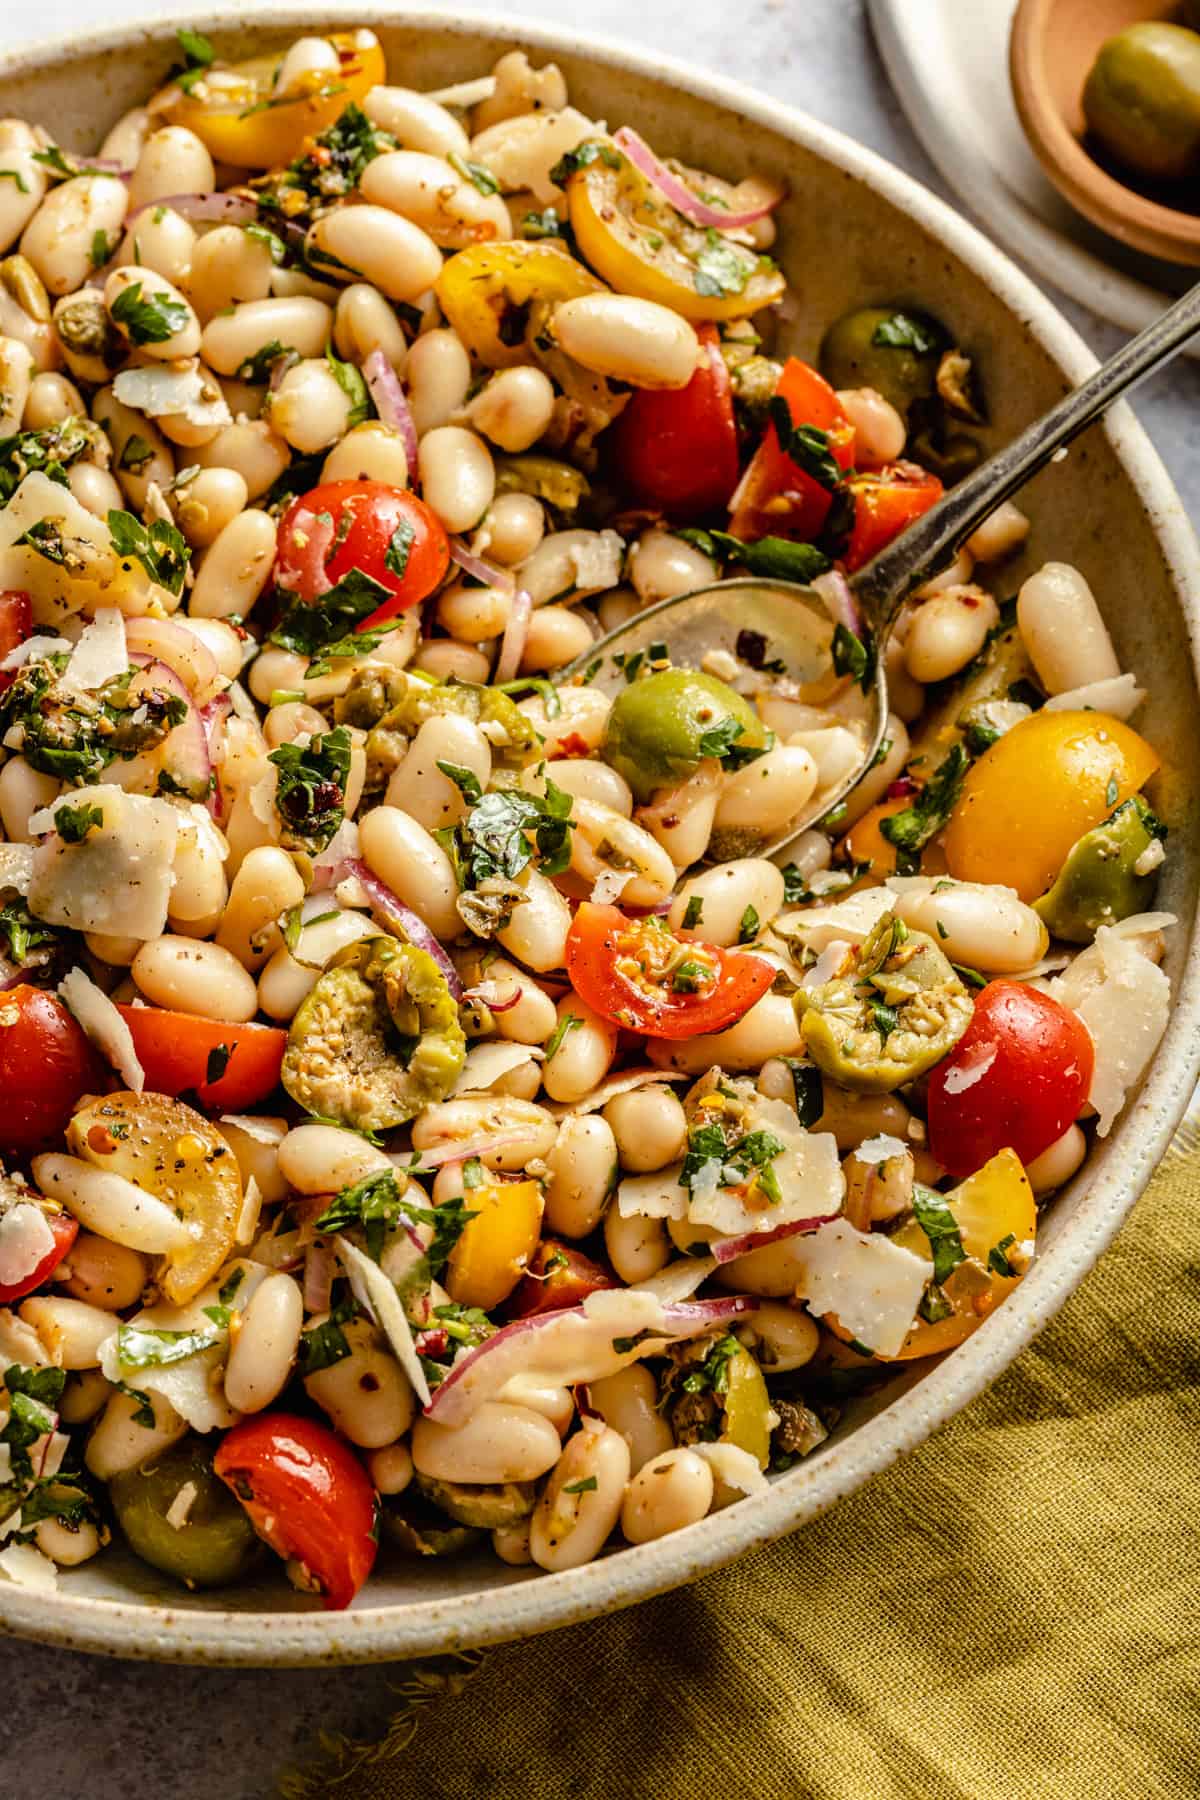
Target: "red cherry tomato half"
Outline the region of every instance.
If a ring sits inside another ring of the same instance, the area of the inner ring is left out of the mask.
[[[730,376],[719,348],[718,334],[711,324],[696,327],[702,346],[701,360],[688,386],[677,390],[637,389],[614,425],[612,437],[614,468],[620,484],[638,505],[661,510],[673,520],[693,519],[725,507],[738,482],[738,445]]]
[[[150,1090],[173,1096],[193,1092],[205,1107],[240,1110],[265,1098],[277,1086],[288,1034],[283,1029],[255,1024],[229,1024],[159,1008],[119,1004],[118,1009],[129,1027]]]
[[[592,1293],[616,1287],[618,1283],[610,1271],[567,1243],[551,1238],[542,1240],[523,1278],[514,1291],[506,1309],[511,1318],[528,1317],[580,1304]]]
[[[942,497],[943,485],[940,479],[912,462],[900,461],[873,472],[859,472],[850,477],[846,485],[855,503],[854,523],[842,559],[845,568],[852,572],[859,569]]]
[[[60,1138],[82,1094],[108,1086],[103,1067],[74,1016],[56,996],[24,983],[0,994],[0,1155],[20,1156],[54,1143]]]
[[[361,632],[419,604],[441,583],[449,565],[449,546],[446,532],[433,511],[412,493],[379,481],[345,480],[322,484],[294,500],[283,515],[278,526],[275,582],[304,603],[313,603],[355,568],[379,583],[392,596],[355,627]]]
[[[810,542],[820,534],[833,501],[832,491],[786,456],[780,446],[774,424],[770,425],[744,477],[738,505],[730,522],[730,532],[746,541],[772,535]],[[785,365],[776,391],[787,403],[793,426],[809,426],[826,435],[828,448],[840,470],[846,471],[853,464],[855,433],[833,389],[815,369],[793,357]]]
[[[754,955],[692,941],[683,942],[653,919],[632,919],[618,908],[586,902],[579,906],[567,937],[566,969],[573,988],[594,1010],[623,1027],[651,1037],[681,1039],[720,1030],[735,1022],[769,989],[777,973],[772,966]]]
[[[32,634],[32,607],[30,594],[22,590],[0,590],[0,661]],[[0,671],[0,692],[4,691],[16,678],[16,671]]]
[[[345,1443],[325,1426],[299,1416],[276,1411],[251,1417],[227,1433],[214,1458],[214,1471],[242,1504],[256,1532],[282,1559],[298,1562],[319,1587],[327,1610],[347,1608],[372,1571],[377,1549],[375,1534],[377,1496],[365,1469]]]
[[[1081,1020],[1049,996],[1022,982],[998,979],[984,988],[977,1000],[973,1020],[951,1054],[931,1072],[928,1094],[929,1147],[935,1159],[957,1178],[973,1174],[1002,1149],[1011,1148],[1026,1167],[1054,1143],[1075,1120],[1090,1091],[1094,1060],[1092,1039]]]
[[[28,1276],[10,1285],[0,1284],[0,1305],[7,1306],[29,1294],[46,1282],[70,1250],[77,1236],[79,1228],[77,1221],[65,1212],[43,1214],[54,1241],[52,1246]]]

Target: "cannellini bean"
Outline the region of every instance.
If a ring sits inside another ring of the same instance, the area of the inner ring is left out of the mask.
[[[101,389],[92,397],[92,418],[103,427],[111,442],[116,477],[128,503],[136,512],[145,507],[151,482],[164,492],[175,477],[175,466],[173,454],[153,421],[135,412],[117,400],[110,386]],[[126,466],[130,441],[135,435],[141,439],[136,466]],[[152,453],[148,460],[142,461],[147,446]]]
[[[458,885],[450,859],[425,828],[406,813],[389,804],[373,808],[360,822],[360,851],[370,870],[390,887],[404,904],[412,907],[439,938],[453,939],[462,927],[457,908]],[[517,907],[517,914],[527,908]]]
[[[53,1278],[73,1298],[110,1313],[131,1307],[139,1301],[149,1276],[148,1265],[137,1251],[83,1230],[78,1234],[67,1255],[54,1272]]]
[[[443,158],[423,152],[397,150],[376,157],[364,168],[359,187],[364,200],[398,214],[420,228],[442,249],[458,249],[491,239],[510,239],[513,225],[503,200],[496,194],[484,194]]]
[[[764,1370],[773,1375],[782,1374],[806,1365],[815,1355],[820,1339],[819,1330],[814,1320],[799,1308],[766,1300],[739,1333],[748,1342],[756,1359]]]
[[[950,564],[914,591],[913,599],[923,601],[948,588],[965,585],[970,582],[974,566],[974,557],[964,547]]]
[[[1025,542],[1031,529],[1030,520],[1012,501],[1004,501],[966,541],[966,550],[979,562],[995,562],[1012,553]]]
[[[729,1071],[756,1070],[770,1057],[795,1056],[800,1053],[802,1042],[790,997],[768,991],[734,1025],[721,1032],[678,1041],[655,1040],[648,1047],[649,1060],[657,1066],[698,1074],[718,1063]]]
[[[279,1148],[288,1131],[287,1121],[278,1117],[255,1114],[253,1133],[223,1117],[219,1121],[219,1128],[235,1157],[245,1187],[253,1177],[260,1190],[265,1204],[275,1204],[285,1197],[289,1185],[279,1169],[278,1158]]]
[[[422,1151],[493,1136],[507,1139],[480,1151],[480,1158],[486,1168],[511,1172],[523,1170],[530,1160],[547,1157],[557,1136],[557,1125],[547,1109],[520,1098],[491,1094],[467,1096],[428,1106],[412,1124],[413,1149]]]
[[[144,940],[97,933],[85,933],[85,943],[93,955],[119,968],[128,968]]]
[[[276,950],[259,977],[258,996],[260,1010],[281,1023],[290,1021],[315,985],[321,969],[337,951],[363,937],[378,935],[378,928],[367,914],[345,910],[332,918],[303,927],[295,958],[285,945]]]
[[[608,1071],[616,1051],[618,1035],[617,1027],[595,1012],[573,993],[562,998],[557,1007],[558,1025],[564,1027],[564,1033],[553,1052],[542,1065],[542,1081],[548,1095],[554,1100],[569,1104],[581,1098],[599,1083]]]
[[[395,1495],[404,1491],[412,1481],[414,1471],[411,1453],[406,1442],[397,1442],[371,1451],[366,1460],[368,1472],[375,1488],[382,1495]]]
[[[37,1332],[54,1366],[72,1370],[96,1367],[99,1362],[99,1346],[114,1333],[115,1324],[112,1312],[74,1298],[55,1296],[35,1296],[24,1301],[18,1309],[18,1316]]]
[[[60,1201],[87,1229],[130,1248],[155,1255],[180,1247],[189,1241],[189,1231],[168,1206],[120,1176],[68,1155],[50,1153],[33,1158],[33,1177],[44,1194]]]
[[[124,508],[124,500],[118,483],[109,473],[96,465],[81,461],[73,465],[67,472],[68,486],[75,499],[96,517],[106,520],[109,510]]]
[[[442,269],[442,256],[432,238],[417,225],[382,205],[338,206],[318,218],[309,231],[306,243],[308,255],[319,261],[322,255],[337,258],[337,263],[397,302],[412,302],[431,287]]]
[[[909,734],[902,719],[895,712],[889,712],[883,742],[889,746],[883,757],[861,778],[842,804],[844,810],[839,821],[839,830],[847,829],[866,813],[884,794],[889,786],[900,776],[908,759],[910,748]]]
[[[845,414],[855,431],[854,447],[856,464],[865,468],[880,468],[902,458],[907,434],[904,420],[895,407],[876,390],[869,388],[839,390],[837,397]]]
[[[1035,1194],[1039,1197],[1064,1185],[1079,1169],[1087,1152],[1087,1139],[1077,1124],[1071,1124],[1067,1131],[1027,1166],[1026,1173]]]
[[[946,679],[961,670],[979,653],[990,630],[999,622],[999,610],[992,596],[974,585],[944,589],[921,605],[916,611],[905,640],[905,666],[913,679],[925,684]]]
[[[540,1046],[551,1036],[556,1024],[555,1003],[531,977],[504,958],[498,956],[488,963],[484,977],[489,987],[497,990],[497,1002],[507,1002],[515,992],[517,1002],[493,1013],[497,1034],[508,1041]]]
[[[115,328],[143,355],[155,360],[174,361],[195,356],[200,347],[201,328],[190,304],[175,286],[154,270],[139,264],[133,263],[113,270],[104,287],[104,301]],[[162,339],[146,336],[144,327],[135,320],[127,321],[120,311],[121,296],[136,289],[138,302],[172,309],[170,317],[179,319],[175,329]]]
[[[6,253],[18,239],[41,205],[48,187],[48,172],[33,157],[39,146],[32,131],[21,122],[13,121],[9,133],[9,141],[0,145],[4,168],[13,178],[0,181],[0,253]]]
[[[102,1411],[113,1391],[112,1386],[97,1368],[70,1373],[59,1402],[60,1421],[67,1425],[83,1424],[91,1421]]]
[[[817,792],[833,789],[851,774],[861,759],[863,747],[861,736],[847,726],[835,725],[827,728],[793,733],[787,739],[788,746],[806,749],[817,767]]]
[[[753,912],[760,928],[765,928],[781,910],[784,900],[784,876],[775,865],[762,858],[743,858],[723,863],[686,880],[674,900],[668,921],[672,931],[726,948],[738,944]],[[692,910],[692,925],[684,925],[690,906]]]
[[[208,149],[197,135],[184,127],[165,126],[146,137],[129,185],[129,204],[132,211],[165,198],[179,195],[211,192],[215,184],[214,164]]]
[[[478,685],[487,683],[491,666],[488,656],[477,649],[448,639],[432,639],[421,642],[412,659],[412,666],[429,674],[441,681],[455,680]]]
[[[98,153],[100,157],[114,161],[124,170],[131,171],[135,168],[143,146],[151,128],[151,115],[146,107],[135,107],[122,114],[103,139]]]
[[[561,1122],[555,1144],[546,1157],[549,1176],[545,1199],[545,1222],[552,1232],[574,1239],[587,1237],[598,1225],[616,1185],[619,1169],[615,1136],[607,1120],[598,1114],[569,1116]]]
[[[685,781],[673,788],[657,790],[649,803],[637,808],[636,821],[648,830],[677,867],[683,870],[702,859],[711,839],[722,782],[720,766],[707,760]]]
[[[816,1128],[834,1136],[839,1152],[853,1151],[867,1139],[885,1135],[916,1146],[924,1142],[925,1128],[898,1096],[854,1094],[831,1081],[823,1084],[824,1105]],[[788,1090],[775,1092],[774,1097],[784,1097],[794,1104],[794,1090],[790,1071],[781,1063],[772,1066],[786,1079]],[[771,1094],[772,1088],[768,1069],[765,1065],[758,1083],[762,1092]]]
[[[603,1117],[612,1129],[623,1169],[636,1173],[658,1170],[683,1157],[687,1142],[687,1122],[681,1102],[671,1088],[664,1086],[647,1086],[614,1096],[603,1109]]]
[[[589,801],[628,818],[633,811],[633,796],[628,784],[620,774],[604,763],[590,759],[564,758],[548,764],[548,774],[560,789],[578,799]]]
[[[21,254],[27,258],[51,295],[70,295],[83,286],[93,269],[92,252],[98,233],[103,232],[107,241],[116,241],[129,203],[125,184],[111,174],[88,174],[71,178],[49,191],[24,230],[20,242]]]
[[[453,582],[439,594],[436,607],[438,623],[455,638],[467,643],[479,643],[496,637],[506,628],[511,608],[511,593],[506,588],[495,586],[468,586],[461,582]]]
[[[173,881],[168,907],[168,919],[185,939],[209,936],[220,923],[228,898],[228,885],[225,872],[224,840],[208,820],[192,812],[182,816],[172,865]],[[138,953],[136,948],[126,962],[131,965]]]
[[[37,811],[51,804],[60,791],[60,784],[55,777],[34,769],[20,756],[11,756],[0,769],[0,818],[6,839],[11,842],[30,843],[35,841],[28,829],[29,818]]]
[[[624,1218],[614,1205],[604,1215],[604,1239],[609,1261],[621,1281],[632,1284],[648,1279],[659,1272],[672,1258],[672,1246],[662,1220],[633,1215]]]
[[[887,642],[884,661],[889,705],[892,711],[907,723],[917,720],[924,708],[925,700],[924,688],[910,675],[906,664],[904,639],[896,631]]]
[[[351,401],[325,360],[303,360],[287,371],[271,399],[267,413],[272,427],[300,454],[309,455],[330,447],[345,435],[350,419]]]
[[[684,540],[656,527],[643,533],[629,553],[628,576],[643,606],[716,582],[720,572],[715,561]]]
[[[589,1421],[569,1439],[540,1496],[530,1524],[530,1551],[534,1562],[543,1569],[554,1571],[579,1567],[595,1558],[620,1516],[631,1465],[630,1449],[622,1434]]]
[[[524,877],[525,900],[514,908],[511,920],[496,932],[498,942],[517,960],[539,973],[561,968],[565,959],[566,941],[571,922],[570,906],[558,890],[540,871],[529,870]]]
[[[635,1544],[651,1541],[699,1521],[707,1514],[713,1498],[714,1480],[710,1464],[690,1449],[680,1448],[665,1452],[646,1463],[629,1482],[621,1512],[621,1529],[628,1541]]]
[[[694,328],[679,314],[655,302],[623,294],[605,293],[588,295],[558,303],[552,315],[552,332],[564,353],[592,372],[642,388],[668,389],[685,387],[694,375],[699,355],[699,343]]]
[[[414,1467],[420,1473],[443,1481],[496,1484],[537,1479],[557,1462],[561,1448],[558,1432],[549,1420],[529,1408],[486,1399],[462,1426],[452,1428],[425,1417],[417,1417],[410,1442]]]
[[[430,832],[457,824],[465,814],[466,801],[459,787],[437,766],[444,761],[469,770],[486,791],[492,771],[491,747],[475,722],[451,713],[428,718],[419,728],[404,759],[390,777],[387,793],[387,803],[402,810]]]
[[[214,944],[185,937],[166,935],[143,946],[134,959],[131,971],[140,989],[154,1004],[174,1010],[233,1023],[249,1022],[257,1010],[257,995],[253,978],[230,951]]]
[[[189,612],[196,618],[244,617],[251,611],[267,583],[273,566],[276,543],[276,526],[269,514],[252,508],[240,514],[223,527],[198,564],[195,582],[189,600]]]
[[[414,1399],[411,1384],[394,1355],[384,1347],[382,1335],[364,1319],[355,1319],[342,1327],[351,1354],[304,1378],[305,1391],[328,1415],[337,1429],[353,1443],[363,1448],[379,1449],[406,1433],[413,1419]]]
[[[392,135],[405,147],[443,157],[453,153],[465,157],[470,147],[466,131],[450,111],[421,92],[406,88],[380,85],[369,90],[363,101],[363,109],[374,124]]]
[[[220,313],[245,303],[266,301],[270,296],[273,264],[269,247],[237,226],[222,224],[200,238],[194,246],[186,283],[190,299],[199,318],[205,326]]]
[[[530,620],[519,666],[522,673],[541,673],[562,667],[584,654],[594,642],[594,634],[588,617],[584,612],[567,607],[550,605],[534,612]]]
[[[624,903],[648,908],[665,900],[675,885],[675,867],[670,857],[651,834],[633,821],[590,800],[575,798],[572,809],[571,869],[583,880],[593,882],[606,872],[617,870],[630,875],[620,894]]]
[[[545,536],[519,570],[519,585],[529,593],[536,607],[568,598],[579,599],[611,587],[620,577],[623,541],[616,532],[573,528]]]
[[[274,845],[252,848],[243,859],[231,885],[228,903],[216,937],[216,944],[236,959],[245,970],[256,973],[283,943],[277,923],[279,916],[304,900],[304,883],[289,855]]]
[[[322,355],[330,336],[333,316],[330,308],[321,301],[305,297],[261,299],[236,305],[232,313],[223,313],[210,319],[203,331],[201,350],[204,362],[217,374],[233,376],[259,352],[274,341],[294,350],[304,359]]]
[[[750,1293],[757,1296],[784,1299],[792,1295],[804,1278],[805,1266],[799,1238],[790,1238],[765,1245],[720,1267],[714,1276],[718,1284],[732,1291]]]
[[[499,371],[491,377],[466,410],[470,423],[497,447],[511,454],[529,450],[546,432],[553,418],[555,403],[554,386],[543,371],[532,366],[521,366]]]
[[[738,771],[725,774],[716,807],[715,830],[771,838],[782,832],[797,816],[817,789],[818,775],[815,760],[805,748],[792,745],[778,745]]]
[[[340,292],[335,306],[334,341],[338,354],[343,358],[361,364],[375,350],[381,350],[398,374],[403,374],[408,354],[407,341],[397,315],[387,298],[367,282],[352,283]]]
[[[522,562],[530,556],[542,540],[545,530],[545,515],[542,503],[531,495],[518,492],[499,493],[484,518],[475,547],[479,553],[507,567]]]
[[[590,1404],[609,1427],[621,1435],[629,1446],[631,1475],[635,1475],[650,1460],[672,1449],[673,1440],[670,1428],[658,1407],[658,1390],[653,1375],[644,1364],[634,1363],[613,1375],[588,1384]]]
[[[84,1456],[85,1465],[99,1480],[108,1481],[124,1471],[149,1462],[187,1434],[189,1425],[161,1395],[149,1391],[144,1398],[114,1391],[88,1441]],[[136,1416],[148,1404],[155,1418],[152,1426],[144,1425]]]
[[[239,420],[221,428],[212,439],[192,450],[189,460],[203,467],[222,467],[232,469],[241,474],[247,485],[249,498],[253,501],[261,497],[287,468],[291,459],[288,446],[265,418]],[[193,589],[192,605],[196,597]]]
[[[934,937],[954,962],[996,974],[1012,974],[1031,968],[1045,953],[1050,938],[1038,913],[1003,886],[953,882],[943,878],[911,888],[906,885],[896,894],[895,910],[905,923]]]
[[[127,227],[117,258],[119,264],[136,263],[153,270],[175,285],[188,285],[192,259],[198,237],[190,223],[179,213],[168,207],[156,207]]]
[[[189,482],[176,488],[173,495],[176,519],[188,542],[195,548],[209,547],[232,520],[244,511],[248,502],[248,489],[244,476],[233,470],[214,467],[200,470]]]
[[[1078,570],[1064,563],[1049,562],[1023,584],[1018,595],[1017,620],[1021,635],[1042,684],[1051,695],[1119,676],[1121,670],[1109,634],[1089,584]]]
[[[482,439],[475,433],[459,426],[444,425],[427,432],[419,443],[418,462],[424,498],[448,531],[456,533],[472,530],[479,524],[492,501],[495,487],[495,470],[490,452]]]
[[[497,1557],[507,1565],[517,1567],[530,1565],[533,1560],[530,1548],[531,1519],[525,1518],[493,1530],[491,1537],[492,1548]]]
[[[25,430],[41,430],[58,424],[72,417],[87,417],[87,408],[79,389],[65,376],[57,372],[43,370],[34,374],[26,401],[22,423]]]
[[[279,1172],[285,1182],[302,1195],[334,1193],[374,1173],[388,1169],[391,1165],[385,1153],[348,1129],[312,1122],[294,1126],[280,1142],[277,1154]]]
[[[6,437],[19,431],[26,407],[35,369],[34,358],[25,344],[14,338],[0,337],[0,429]]]
[[[575,1401],[570,1388],[548,1384],[547,1379],[519,1373],[508,1380],[496,1396],[507,1403],[525,1406],[549,1419],[561,1437],[565,1435],[575,1417]]]
[[[330,451],[322,467],[322,481],[365,479],[382,481],[393,487],[404,488],[409,484],[410,471],[403,438],[400,433],[376,419],[354,426]]]
[[[425,333],[416,340],[409,353],[407,371],[410,405],[416,430],[420,436],[446,425],[463,404],[471,381],[471,363],[466,350],[452,329],[440,329]]]

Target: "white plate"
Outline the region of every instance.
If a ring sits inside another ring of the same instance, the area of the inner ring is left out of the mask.
[[[878,47],[911,126],[948,184],[996,237],[1043,283],[1050,283],[1097,314],[1133,332],[1149,324],[1190,281],[1189,272],[1128,249],[1078,215],[1048,182],[1025,138],[1013,102],[1008,72],[1008,37],[1016,0],[868,0],[868,10]],[[1200,357],[1200,339],[1190,353]]]

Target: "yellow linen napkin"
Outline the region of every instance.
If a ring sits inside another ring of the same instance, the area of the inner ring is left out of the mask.
[[[1115,1244],[1057,1319],[992,1389],[918,1450],[816,1523],[695,1585],[625,1613],[477,1656],[398,1669],[398,1715],[374,1746],[330,1740],[320,1767],[284,1781],[284,1794],[354,1800],[627,1800],[702,1800],[727,1794],[770,1800],[1178,1800],[1200,1791],[1200,1146],[1187,1126]]]

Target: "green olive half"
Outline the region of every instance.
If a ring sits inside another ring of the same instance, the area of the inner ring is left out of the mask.
[[[1162,852],[1152,850],[1164,829],[1140,795],[1122,803],[1103,823],[1081,837],[1073,846],[1052,888],[1032,904],[1054,936],[1070,942],[1089,943],[1098,929],[1148,909],[1152,901]]]
[[[243,1507],[213,1472],[211,1451],[203,1438],[190,1437],[167,1449],[149,1465],[124,1471],[111,1479],[110,1493],[117,1521],[130,1546],[142,1560],[191,1589],[225,1586],[240,1580],[259,1557],[263,1548]]]
[[[682,669],[671,669],[652,674],[624,688],[612,706],[601,755],[627,781],[639,802],[647,803],[655,790],[677,786],[694,774],[700,763],[710,757],[720,759],[736,746],[738,750],[761,749],[767,741],[763,724],[751,703],[713,675]]]
[[[818,354],[821,371],[835,389],[875,388],[904,416],[913,402],[935,394],[937,370],[947,337],[940,325],[926,314],[888,307],[867,307],[846,314],[829,327]]]
[[[1151,179],[1178,180],[1200,172],[1200,35],[1174,24],[1149,21],[1128,27],[1104,43],[1088,76],[1083,95],[1083,107],[1088,126],[1099,144],[1124,166]]]

